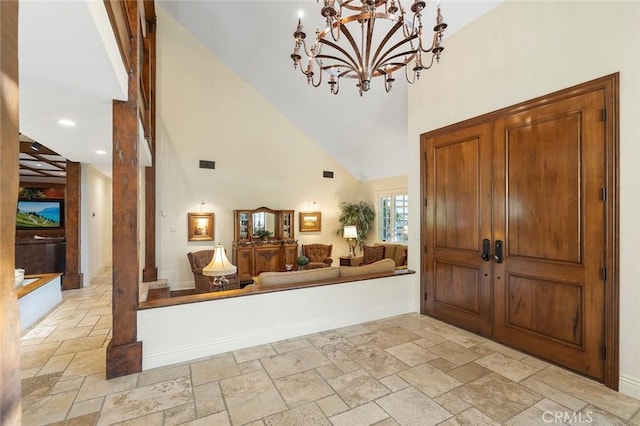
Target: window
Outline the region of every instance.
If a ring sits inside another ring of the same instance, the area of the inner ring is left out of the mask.
[[[389,194],[389,195],[380,195],[378,205],[378,215],[379,219],[378,226],[378,233],[382,241],[403,242],[408,241],[408,194]]]

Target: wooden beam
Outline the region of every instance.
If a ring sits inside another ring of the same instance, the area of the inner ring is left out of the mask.
[[[18,1],[14,0],[0,1],[0,67],[2,74],[0,81],[0,236],[0,311],[0,346],[2,350],[0,357],[0,425],[19,425],[21,421],[21,412],[20,330],[18,312],[18,301],[14,284],[16,216],[16,209],[18,194],[18,160],[19,154],[18,127],[19,107],[18,72]]]
[[[148,78],[149,114],[147,125],[148,134],[146,134],[152,158],[152,165],[145,168],[145,266],[143,272],[143,281],[148,282],[157,280],[157,269],[155,261],[156,255],[156,160],[155,137],[155,110],[156,50],[155,11],[153,5],[153,1],[145,1],[145,13],[148,27],[147,32],[147,48],[145,51],[149,56],[148,60],[143,61],[145,69],[145,74]],[[151,19],[154,24],[149,24]],[[150,17],[148,13],[154,13]]]
[[[81,183],[81,168],[79,162],[75,162],[67,161],[66,168],[65,205],[65,238],[66,242],[65,267],[65,271],[62,277],[62,286],[63,290],[83,288],[83,275],[80,271],[80,227]]]
[[[140,21],[138,11],[138,2],[134,0],[126,0],[126,4],[131,32],[131,41],[128,57],[131,68],[128,79],[128,98],[126,102],[113,100],[113,265],[113,337],[107,348],[107,369],[106,374],[108,379],[138,372],[142,370],[142,342],[137,341],[137,319],[139,264],[138,239],[139,157],[138,107],[140,50]]]

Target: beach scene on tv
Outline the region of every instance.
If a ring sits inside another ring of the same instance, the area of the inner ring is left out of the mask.
[[[19,201],[18,204],[16,218],[16,226],[19,228],[57,228],[61,226],[61,201]]]

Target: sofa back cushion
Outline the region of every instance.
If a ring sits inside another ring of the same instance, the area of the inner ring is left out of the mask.
[[[257,287],[262,288],[278,285],[299,284],[313,281],[317,281],[338,278],[339,274],[339,268],[329,267],[324,268],[287,272],[264,272],[258,275]]]
[[[376,274],[381,273],[393,273],[395,270],[395,264],[393,260],[389,259],[383,259],[379,261],[371,264],[359,266],[343,266],[339,267],[340,277],[352,277],[360,275]]]
[[[364,246],[363,251],[363,265],[371,264],[381,260],[385,258],[385,246]]]
[[[385,253],[384,257],[390,259],[394,260],[396,266],[406,265],[406,256],[407,246],[401,244],[383,243],[375,243],[374,246],[381,246],[385,247]]]

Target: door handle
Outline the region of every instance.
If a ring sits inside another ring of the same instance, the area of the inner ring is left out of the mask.
[[[503,241],[501,240],[496,240],[495,243],[495,251],[494,258],[497,264],[498,263],[502,263],[503,261]]]
[[[490,248],[490,240],[488,239],[483,239],[482,244],[482,254],[481,256],[482,260],[486,262],[490,260],[490,252],[489,254]]]

